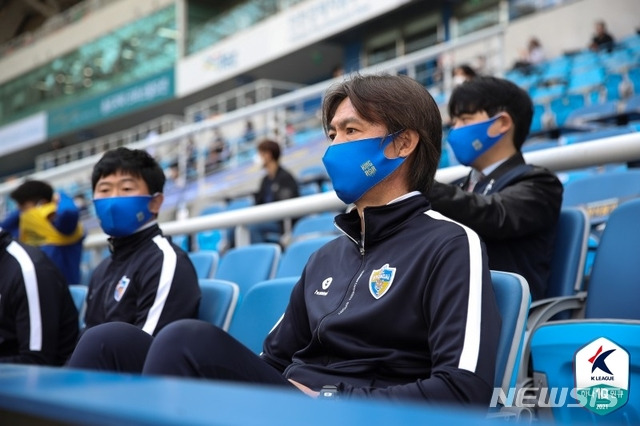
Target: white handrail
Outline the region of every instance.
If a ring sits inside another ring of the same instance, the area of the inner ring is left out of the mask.
[[[211,229],[219,229],[271,220],[277,220],[289,217],[298,217],[308,214],[326,211],[337,211],[345,209],[346,205],[338,199],[334,191],[323,193],[246,208],[176,221],[162,223],[161,227],[166,235],[188,234]],[[640,132],[586,142],[525,153],[524,158],[530,163],[546,167],[553,171],[569,170],[611,163],[617,163],[640,159]],[[463,176],[469,171],[466,166],[455,166],[437,170],[436,179],[442,182],[450,182]],[[87,237],[84,244],[86,248],[96,248],[106,245],[106,234],[92,234]]]

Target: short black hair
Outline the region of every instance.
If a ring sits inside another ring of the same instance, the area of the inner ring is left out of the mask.
[[[265,139],[258,144],[257,149],[258,151],[267,152],[271,155],[274,161],[278,162],[280,157],[281,153],[280,145],[274,141],[269,139]]]
[[[508,112],[514,124],[514,145],[519,151],[528,136],[533,116],[533,103],[527,92],[509,80],[490,76],[479,76],[456,87],[451,95],[448,106],[450,118],[457,117],[464,114],[472,114],[484,111],[491,117],[501,112]]]
[[[124,147],[120,147],[106,152],[94,167],[92,174],[92,190],[94,190],[100,178],[112,175],[118,172],[124,173],[144,180],[149,190],[150,194],[162,193],[166,178],[163,170],[152,156],[145,151],[136,149],[132,150]]]
[[[10,193],[10,197],[19,205],[29,202],[37,203],[43,200],[51,202],[53,195],[53,190],[52,186],[45,182],[36,180],[27,180]]]

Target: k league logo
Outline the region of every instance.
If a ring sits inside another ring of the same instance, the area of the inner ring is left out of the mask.
[[[608,339],[601,337],[588,344],[576,352],[574,365],[577,395],[584,404],[585,408],[597,414],[602,415],[608,414],[624,406],[628,402],[629,386],[629,355],[626,350]]]

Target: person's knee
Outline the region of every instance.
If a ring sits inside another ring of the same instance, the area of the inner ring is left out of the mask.
[[[190,319],[183,319],[171,323],[164,327],[156,336],[149,350],[143,372],[147,374],[176,375],[183,375],[189,364],[193,363],[194,359],[209,353],[211,346],[217,346],[216,342],[228,337],[227,333],[221,329],[209,323],[200,320]]]
[[[68,361],[67,366],[75,368],[80,368],[105,370],[111,370],[115,368],[111,361],[117,357],[122,353],[130,353],[134,351],[146,352],[151,343],[152,337],[134,325],[122,322],[110,322],[93,327],[85,331],[79,340],[73,353]]]

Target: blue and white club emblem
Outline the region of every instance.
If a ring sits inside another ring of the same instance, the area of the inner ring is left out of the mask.
[[[116,286],[116,287],[114,291],[114,299],[118,302],[120,301],[130,282],[130,279],[124,275],[120,280]]]
[[[370,276],[369,283],[369,289],[371,293],[375,299],[379,299],[386,294],[390,287],[393,282],[395,276],[396,268],[393,267],[389,267],[389,264],[386,264],[379,269],[373,270]]]

